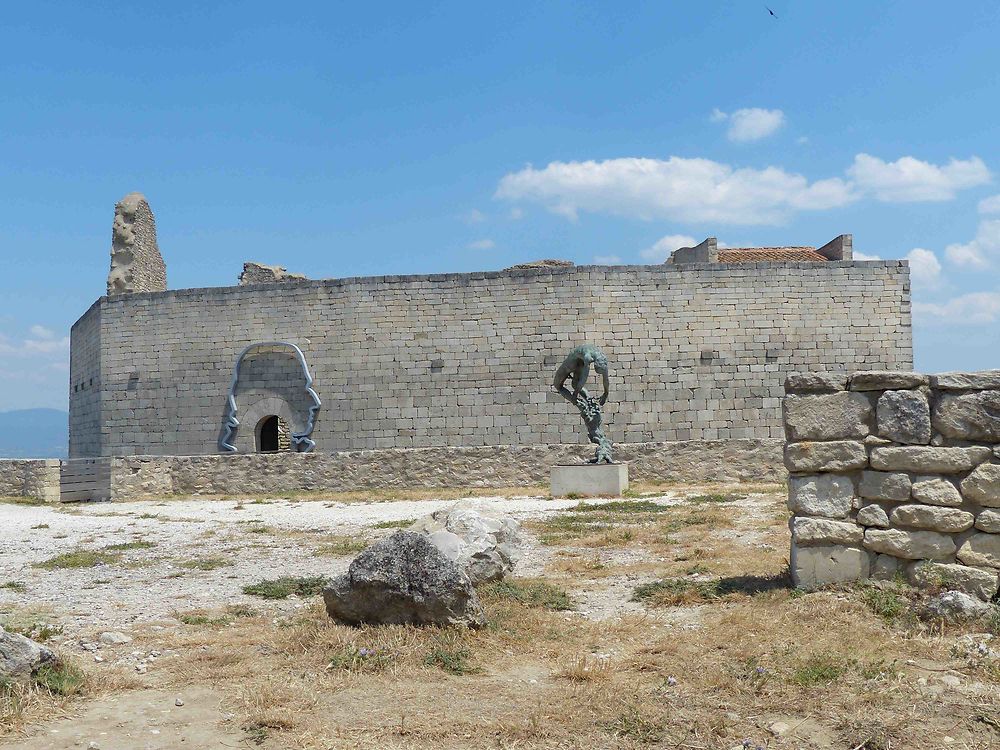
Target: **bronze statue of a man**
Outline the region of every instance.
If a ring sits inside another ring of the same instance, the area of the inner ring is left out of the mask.
[[[607,356],[594,345],[584,344],[573,349],[557,370],[553,382],[553,388],[571,403],[578,408],[588,430],[588,436],[591,442],[597,445],[595,456],[589,463],[611,463],[611,442],[603,433],[601,408],[607,401],[609,389],[609,368]],[[585,388],[591,367],[602,376],[603,392],[599,398],[591,398]],[[572,378],[572,392],[565,387],[565,380]]]

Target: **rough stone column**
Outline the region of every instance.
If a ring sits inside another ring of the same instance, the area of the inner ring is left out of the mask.
[[[144,196],[139,193],[130,193],[116,204],[112,238],[111,266],[107,282],[107,292],[109,296],[141,292],[166,291],[166,270],[157,242],[154,216]]]

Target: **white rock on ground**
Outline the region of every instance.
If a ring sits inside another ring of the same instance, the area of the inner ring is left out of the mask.
[[[53,652],[44,646],[19,634],[6,631],[0,626],[0,681],[30,678],[44,664],[56,660]]]
[[[993,612],[995,608],[991,605],[977,598],[960,591],[953,590],[945,592],[934,597],[925,603],[921,610],[921,616],[930,619],[943,619],[949,621],[962,621],[976,619],[987,616]]]
[[[524,543],[519,524],[510,516],[496,510],[483,502],[463,501],[418,520],[409,531],[426,534],[434,546],[467,573],[473,585],[500,580],[512,571],[520,555],[520,549]]]

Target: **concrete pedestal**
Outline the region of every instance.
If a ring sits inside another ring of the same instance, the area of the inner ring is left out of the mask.
[[[565,497],[571,495],[583,497],[620,497],[628,487],[628,465],[623,463],[614,464],[578,464],[553,466],[551,473],[551,496],[556,497]]]

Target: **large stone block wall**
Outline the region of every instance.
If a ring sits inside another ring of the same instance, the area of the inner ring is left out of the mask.
[[[293,342],[306,354],[323,405],[313,435],[319,451],[408,448],[563,444],[585,436],[577,413],[549,389],[553,371],[572,346],[589,340],[608,352],[612,369],[606,428],[615,444],[782,437],[780,406],[784,376],[792,370],[912,368],[908,266],[905,261],[724,264],[555,268],[467,274],[346,279],[124,295],[103,299],[74,328],[74,340],[99,345],[98,397],[71,389],[71,456],[215,454],[235,356],[250,342],[277,340]],[[74,357],[73,383],[83,378],[86,356]]]
[[[1000,564],[1000,370],[975,373],[950,373],[928,376],[910,372],[860,372],[850,375],[820,372],[790,375],[785,383],[784,420],[787,437],[784,460],[790,474],[788,500],[791,511],[791,566],[794,583],[807,588],[835,582],[904,576],[914,585],[955,589],[990,600],[997,593]]]
[[[69,456],[100,456],[102,443],[101,408],[102,379],[101,374],[101,303],[97,302],[77,322],[71,330],[69,395],[70,399],[69,432]],[[131,385],[127,380],[126,389]]]
[[[0,497],[26,498],[54,502],[60,499],[60,461],[55,459],[0,459]]]
[[[592,452],[580,445],[530,445],[515,447],[456,447],[354,451],[334,454],[318,453],[251,454],[239,455],[112,457],[100,460],[110,463],[111,499],[117,501],[180,495],[263,495],[295,491],[328,492],[387,489],[528,487],[548,484],[551,467],[558,463],[579,463]],[[781,460],[782,441],[778,439],[736,441],[691,441],[680,443],[632,444],[623,449],[619,458],[628,462],[632,482],[702,482],[706,481],[777,482],[783,475]]]

